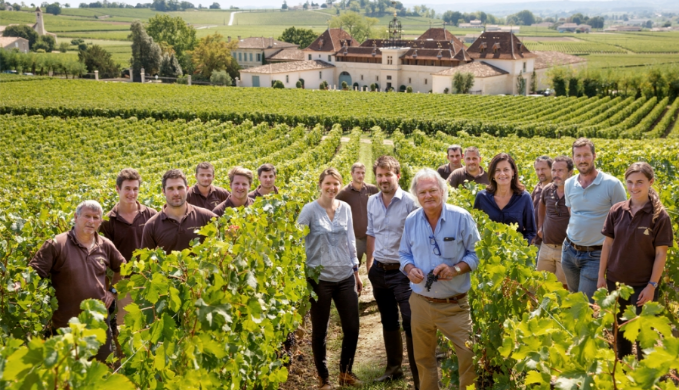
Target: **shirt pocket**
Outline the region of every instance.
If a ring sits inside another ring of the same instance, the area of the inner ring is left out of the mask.
[[[454,239],[449,241],[442,240],[441,243],[442,243],[440,247],[441,251],[441,257],[448,260],[453,260],[457,259],[461,257],[462,249],[462,242],[458,240]]]

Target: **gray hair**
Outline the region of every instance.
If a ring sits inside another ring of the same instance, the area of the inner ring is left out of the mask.
[[[87,209],[91,210],[96,211],[101,215],[99,216],[103,215],[103,209],[100,203],[94,200],[86,200],[82,202],[77,206],[75,213],[77,216],[81,216],[83,209]]]
[[[447,202],[448,192],[448,185],[446,181],[438,173],[438,172],[430,168],[423,168],[415,174],[412,180],[410,188],[410,192],[415,198],[417,201],[417,186],[420,180],[425,179],[431,179],[435,180],[438,186],[441,191],[441,197],[444,204]]]

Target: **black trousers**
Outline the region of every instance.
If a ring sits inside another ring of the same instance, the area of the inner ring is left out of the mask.
[[[634,293],[626,300],[619,298],[620,309],[617,320],[619,325],[623,323],[621,319],[625,310],[626,310],[627,306],[632,305],[636,308],[636,313],[638,316],[641,312],[643,307],[636,305],[640,294],[647,286],[636,287],[632,286]],[[619,332],[618,335],[616,344],[617,350],[617,356],[620,360],[625,356],[632,354],[632,342],[623,337],[624,332]],[[614,282],[607,280],[607,289],[610,291],[616,291],[616,282]],[[637,359],[640,360],[643,358],[642,352],[640,347],[637,342]],[[659,288],[656,288],[653,299],[653,301],[657,301]]]
[[[340,360],[340,372],[351,372],[358,341],[359,329],[359,320],[358,297],[356,290],[355,278],[353,274],[348,278],[339,282],[320,281],[317,283],[309,278],[309,282],[317,296],[316,300],[311,298],[312,348],[316,368],[320,377],[329,378],[326,355],[326,341],[332,300],[334,302],[340,318],[343,336]]]
[[[373,290],[373,294],[377,303],[381,318],[382,326],[385,331],[393,331],[400,330],[399,315],[399,308],[401,313],[402,324],[407,336],[411,338],[411,311],[409,301],[410,296],[412,292],[409,279],[399,269],[387,271],[378,267],[373,263],[368,274]]]

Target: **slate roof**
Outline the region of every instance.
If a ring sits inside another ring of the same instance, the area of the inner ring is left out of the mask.
[[[482,61],[476,61],[441,71],[433,74],[435,75],[446,76],[451,76],[457,73],[472,73],[475,78],[482,78],[498,76],[504,75],[508,74],[508,72],[496,67],[486,63]]]
[[[243,49],[255,49],[284,48],[294,48],[298,47],[298,45],[286,42],[279,41],[271,38],[259,37],[251,37],[247,38],[241,39],[238,42],[238,48]]]
[[[306,61],[301,61],[283,62],[244,69],[240,70],[240,73],[270,74],[282,73],[313,70],[321,69],[334,68],[335,66],[324,61],[320,60],[310,60]]]
[[[473,59],[508,59],[515,60],[529,58],[536,58],[535,54],[531,53],[521,41],[511,32],[502,32],[497,31],[493,32],[483,32],[467,50],[469,56]]]
[[[554,51],[537,51],[533,53],[537,56],[536,57],[534,67],[536,69],[543,69],[552,67],[557,66],[573,64],[586,62],[586,59],[576,56]]]
[[[340,50],[345,41],[348,47],[361,46],[348,32],[338,28],[332,28],[326,30],[307,47],[304,50],[318,51],[323,52],[336,52]]]

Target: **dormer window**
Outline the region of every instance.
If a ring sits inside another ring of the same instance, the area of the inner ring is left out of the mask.
[[[324,41],[324,39],[322,38],[320,39],[319,40],[319,48],[322,48]]]
[[[498,42],[494,43],[494,44],[492,48],[493,52],[496,53],[500,50],[500,44],[501,43]]]
[[[482,41],[479,47],[479,49],[481,53],[484,53],[487,48],[487,43],[484,41],[483,43]]]

